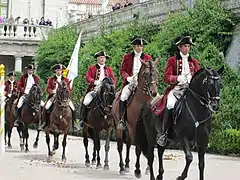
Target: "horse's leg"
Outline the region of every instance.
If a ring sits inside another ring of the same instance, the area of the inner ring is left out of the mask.
[[[101,168],[102,166],[100,160],[100,150],[101,146],[100,143],[99,132],[94,132],[96,133],[95,140],[96,145],[97,157],[97,169]]]
[[[35,141],[33,145],[33,148],[37,148],[38,147],[38,143],[39,139],[40,130],[37,130],[37,135]]]
[[[7,139],[6,139],[8,131],[8,127],[7,122],[5,122],[5,126],[4,129],[5,127],[5,132],[4,137],[5,145],[7,145]]]
[[[117,130],[116,133],[117,143],[117,147],[119,155],[120,160],[119,164],[120,170],[120,174],[124,174],[125,172],[123,160],[122,156],[123,144],[123,134],[122,130]]]
[[[25,150],[24,149],[24,145],[23,136],[23,132],[22,127],[23,129],[22,123],[19,123],[19,126],[17,127],[18,135],[19,133],[20,145],[21,151]]]
[[[54,134],[54,143],[52,153],[53,155],[56,154],[56,151],[59,147],[59,135],[55,133]]]
[[[148,147],[148,165],[150,173],[150,180],[155,180],[155,178],[153,168],[154,154],[154,144],[149,144]]]
[[[157,180],[162,180],[163,178],[164,169],[163,166],[163,156],[165,149],[166,148],[158,146],[158,153],[159,165],[159,169],[158,173]]]
[[[65,134],[64,135],[62,143],[63,148],[62,159],[63,162],[66,162],[66,158],[65,151],[67,142],[66,141],[67,137],[67,133]],[[58,137],[58,136],[57,135],[57,137]]]
[[[187,176],[188,170],[191,163],[193,159],[193,156],[190,149],[189,144],[189,140],[185,137],[184,136],[181,140],[181,142],[183,146],[184,154],[185,152],[186,163],[185,167],[181,175],[181,176],[178,177],[177,180],[184,180]]]
[[[130,140],[126,142],[126,153],[125,166],[125,170],[126,172],[130,172],[130,167],[129,166],[130,158],[129,160],[130,153],[131,141]]]
[[[83,137],[84,137],[83,141],[85,149],[85,160],[86,158],[85,163],[86,167],[90,167],[90,163],[88,149],[88,143],[87,128],[89,128],[84,125],[83,130]]]
[[[25,145],[25,151],[26,153],[29,152],[28,143],[29,134],[28,131],[28,126],[26,123],[24,130],[24,132],[25,142],[26,140]]]
[[[46,141],[48,148],[48,156],[51,157],[53,155],[50,149],[50,141],[49,130],[48,130],[45,132],[46,136]]]
[[[11,141],[12,127],[9,126],[8,129],[8,148],[12,148]]]
[[[136,168],[134,172],[136,178],[140,178],[141,177],[140,162],[141,149],[139,145],[137,144],[136,143],[135,149],[136,159],[135,168]]]
[[[109,170],[109,166],[108,161],[109,163],[108,156],[108,155],[110,147],[110,138],[112,130],[112,128],[108,129],[107,132],[105,142],[105,155],[104,166],[104,170]]]
[[[92,161],[92,165],[96,165],[96,144],[94,140],[93,141],[93,148]]]

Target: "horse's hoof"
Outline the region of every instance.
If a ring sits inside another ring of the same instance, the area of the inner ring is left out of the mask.
[[[29,153],[30,152],[28,148],[27,150],[26,148],[25,153]]]
[[[129,167],[125,167],[125,172],[128,173],[130,172],[130,168]]]
[[[124,169],[119,171],[120,175],[125,175],[126,173]]]
[[[62,162],[65,163],[67,159],[65,158],[67,157],[62,157]]]
[[[146,168],[145,173],[147,175],[149,175],[150,171],[150,169],[148,168]]]
[[[85,166],[87,167],[90,167],[90,162],[85,162]]]
[[[163,180],[163,176],[158,175],[156,179],[157,180]]]
[[[24,151],[24,146],[21,146],[20,144],[21,151]]]
[[[12,146],[10,145],[7,146],[9,147],[7,148],[12,149]]]
[[[46,161],[48,162],[46,163],[51,163],[51,156],[49,156]]]
[[[57,154],[56,153],[55,149],[54,151],[53,149],[51,153],[53,154],[51,155],[53,155]]]
[[[186,179],[181,176],[178,176],[176,180],[183,180]]]
[[[135,170],[134,173],[136,178],[141,178],[141,171],[139,170]]]
[[[94,160],[92,160],[92,164],[93,166],[96,165],[96,161]]]
[[[33,146],[33,148],[37,149],[36,148],[38,147],[38,143],[36,141]]]
[[[99,163],[96,167],[96,169],[98,169],[102,168],[102,165]]]
[[[109,165],[104,165],[104,168],[102,168],[106,171],[109,171]]]

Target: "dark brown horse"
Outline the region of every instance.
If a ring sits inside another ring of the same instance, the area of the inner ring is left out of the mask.
[[[69,106],[69,103],[70,93],[68,89],[67,83],[64,81],[60,81],[62,82],[58,83],[58,87],[56,93],[56,100],[54,105],[53,106],[52,111],[50,114],[49,121],[47,124],[46,128],[44,129],[46,136],[46,141],[48,148],[48,156],[50,157],[54,155],[59,146],[59,136],[60,134],[64,134],[63,140],[62,143],[63,148],[62,157],[62,161],[66,161],[65,151],[66,145],[66,141],[69,130],[71,126],[72,120],[72,112]],[[54,142],[53,149],[51,152],[50,147],[50,137],[49,135],[50,133],[54,135]]]
[[[116,97],[113,103],[112,112],[114,118],[115,124],[117,144],[118,151],[120,159],[120,164],[119,162],[120,170],[120,174],[124,173],[129,171],[129,164],[130,160],[129,158],[131,145],[135,143],[135,134],[136,124],[139,117],[140,110],[142,106],[145,102],[149,100],[153,97],[157,95],[158,72],[157,67],[158,59],[155,61],[146,61],[141,60],[142,65],[138,74],[138,84],[135,91],[131,101],[127,108],[125,115],[126,123],[126,130],[121,130],[117,128],[117,126],[119,119],[119,97],[120,99],[119,93]],[[123,142],[127,143],[126,144],[126,151],[125,168],[124,165],[122,155],[123,146]]]
[[[8,148],[12,148],[11,141],[11,137],[13,126],[14,128],[15,115],[14,113],[15,111],[17,100],[20,94],[20,90],[19,92],[16,87],[12,90],[11,97],[6,98],[5,111],[5,145],[8,145]],[[7,139],[7,135],[8,137],[8,142]]]
[[[96,161],[96,152],[97,154],[97,168],[101,168],[100,157],[100,146],[101,148],[100,141],[100,133],[102,130],[106,130],[106,135],[105,140],[106,138],[105,147],[105,154],[104,169],[107,170],[109,169],[108,160],[108,154],[110,147],[110,136],[112,131],[114,127],[113,119],[111,113],[111,106],[113,101],[115,97],[115,89],[111,78],[107,77],[103,79],[102,84],[98,91],[97,90],[96,95],[89,106],[89,109],[87,113],[85,122],[83,127],[83,131],[84,143],[86,153],[85,157],[86,159],[85,163],[88,168],[90,165],[89,155],[88,150],[88,135],[93,140],[94,144],[93,153],[92,164],[95,165]]]
[[[24,103],[21,108],[21,114],[19,120],[19,125],[17,128],[19,134],[20,140],[20,144],[21,150],[24,150],[24,143],[25,145],[25,152],[29,152],[28,145],[28,137],[29,139],[28,126],[31,124],[38,124],[41,117],[41,107],[40,107],[42,96],[42,91],[39,85],[35,84],[31,87],[31,88],[28,95],[27,95]],[[41,131],[38,131],[36,140],[34,144],[34,146],[38,143],[39,133]]]
[[[182,97],[177,101],[171,117],[169,120],[172,124],[168,131],[168,138],[172,141],[178,141],[181,143],[184,153],[185,153],[186,163],[181,175],[177,177],[177,180],[185,180],[187,177],[189,168],[193,158],[190,147],[190,142],[195,142],[198,152],[199,180],[204,180],[204,172],[205,162],[204,158],[207,146],[209,141],[209,137],[211,130],[212,116],[212,112],[219,110],[221,75],[223,73],[224,67],[217,70],[210,68],[202,68],[197,72],[194,75],[189,85],[186,89]],[[154,153],[154,148],[156,145],[156,141],[158,124],[162,117],[156,116],[152,111],[152,106],[148,101],[143,107],[141,114],[141,118],[139,119],[136,131],[137,133],[137,141],[136,148],[140,149],[140,153],[136,155],[138,160],[140,158],[141,150],[148,160],[148,164],[150,168],[150,180],[155,180],[153,169]],[[164,171],[163,164],[163,154],[166,147],[161,147],[157,144],[159,161],[159,167],[157,180],[162,180]],[[141,173],[139,161],[138,161],[135,172],[135,176],[139,177]]]

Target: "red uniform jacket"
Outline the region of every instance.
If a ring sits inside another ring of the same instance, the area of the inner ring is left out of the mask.
[[[128,84],[127,79],[127,77],[132,76],[133,67],[134,57],[134,52],[124,55],[121,68],[120,73],[120,75],[123,81],[124,81],[123,85],[126,86],[124,85]],[[142,53],[140,57],[143,60],[148,61],[152,59],[152,57],[150,55]]]
[[[47,82],[47,86],[46,90],[48,94],[49,94],[48,99],[53,95],[53,91],[56,87],[56,83],[57,77],[55,76],[51,77],[50,77]],[[70,87],[70,83],[69,79],[62,76],[62,81],[63,79],[66,83],[68,87],[69,92],[71,93],[71,91],[72,91]]]
[[[94,84],[95,80],[98,80],[100,76],[100,67],[97,63],[96,65],[92,66],[89,67],[87,72],[86,75],[86,80],[89,84],[87,91],[88,92],[92,90],[95,86]],[[112,69],[113,68],[111,68],[107,66],[105,66],[104,69],[105,77],[110,77],[112,80],[115,87],[116,83],[116,79],[114,75],[114,73]]]
[[[180,76],[182,69],[182,60],[180,54],[176,54],[178,55],[171,57],[168,59],[164,74],[163,80],[166,84],[170,85],[169,86],[164,93],[164,95],[163,97],[152,109],[155,114],[159,116],[162,115],[164,109],[166,105],[167,99],[167,97],[169,93],[178,83],[177,78],[179,74]],[[189,64],[190,71],[192,75],[193,76],[199,69],[199,64],[197,60],[189,56],[188,60]]]
[[[5,96],[8,96],[8,94],[11,94],[11,89],[13,89],[17,87],[17,82],[15,81],[14,80],[13,87],[11,87],[12,85],[10,81],[8,79],[7,82],[6,80],[4,84],[5,86],[4,90],[5,92]]]
[[[18,83],[18,87],[22,95],[23,94],[24,94],[25,89],[28,77],[28,74],[25,74],[21,76],[19,82]],[[33,77],[35,84],[39,84],[39,80],[37,76],[33,74]]]

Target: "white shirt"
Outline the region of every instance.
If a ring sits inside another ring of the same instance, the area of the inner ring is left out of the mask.
[[[58,76],[58,75],[55,76],[57,77],[56,81],[60,83],[62,79],[62,75]],[[56,93],[56,91],[58,87],[58,83],[56,83],[55,90],[54,88],[53,93]]]
[[[143,52],[137,53],[135,50],[134,52],[135,56],[134,54],[133,67],[133,71],[132,75],[134,76],[134,75],[138,74],[142,64],[141,65],[140,57],[142,53]],[[136,78],[137,80],[137,75]]]
[[[25,89],[24,93],[27,94],[28,94],[33,84],[35,84],[34,78],[33,78],[32,74],[28,74],[28,77]]]
[[[101,81],[105,78],[105,74],[104,70],[105,64],[103,65],[98,64],[100,67],[100,73],[99,80]]]
[[[181,75],[186,75],[188,80],[188,82],[189,84],[192,77],[189,66],[188,60],[189,54],[185,55],[181,52],[180,53],[180,54],[182,58],[182,70]]]
[[[12,82],[9,78],[9,82],[11,83],[10,89],[10,93],[13,89],[15,80],[14,82],[14,79]]]

